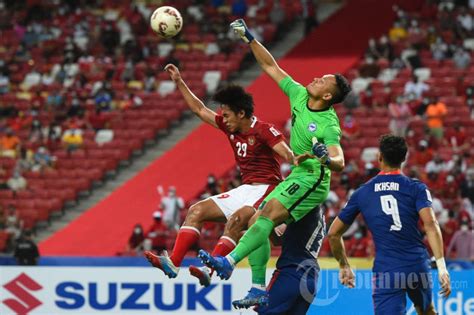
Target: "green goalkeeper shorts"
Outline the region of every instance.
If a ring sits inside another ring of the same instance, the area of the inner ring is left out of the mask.
[[[317,177],[315,174],[305,173],[292,173],[282,182],[265,198],[260,207],[261,210],[267,202],[275,197],[288,211],[290,214],[290,218],[286,221],[287,225],[289,223],[298,221],[316,207],[323,203],[326,199],[329,192],[330,178],[323,170]]]

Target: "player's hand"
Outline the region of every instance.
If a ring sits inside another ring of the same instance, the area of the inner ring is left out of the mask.
[[[294,157],[293,162],[296,167],[306,160],[309,159],[315,158],[315,156],[309,153],[303,153],[305,154],[298,155]]]
[[[354,288],[355,286],[355,275],[349,265],[345,266],[341,266],[340,268],[339,275],[339,279],[342,285],[346,286],[350,288]]]
[[[254,36],[250,33],[248,28],[244,20],[242,19],[237,19],[230,24],[230,26],[233,30],[235,34],[239,36],[244,42],[248,44],[252,42],[254,40]]]
[[[167,64],[164,69],[166,71],[167,71],[170,76],[171,79],[175,82],[181,80],[181,75],[179,69],[173,64]]]
[[[444,274],[439,274],[439,281],[441,286],[440,295],[444,297],[445,298],[449,297],[449,296],[451,292],[451,288],[450,277],[448,273],[442,273]]]
[[[275,234],[279,237],[280,237],[285,233],[287,226],[285,223],[283,223],[278,226],[274,228]]]
[[[314,143],[312,148],[312,152],[317,159],[323,164],[327,164],[327,162],[329,159],[329,153],[326,145],[321,143],[315,142],[317,143]]]

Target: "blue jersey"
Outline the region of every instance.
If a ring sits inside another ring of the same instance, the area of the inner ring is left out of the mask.
[[[431,207],[432,202],[430,193],[425,184],[417,180],[412,179],[400,174],[385,174],[381,173],[356,190],[338,217],[343,222],[348,225],[352,224],[357,215],[361,213],[369,229],[373,236],[376,252],[373,270],[377,272],[400,270],[413,265],[423,263],[429,258],[423,241],[423,237],[418,227],[419,211],[424,208]]]
[[[286,230],[282,237],[282,251],[276,266],[279,269],[290,266],[303,266],[306,268],[314,269],[315,266],[319,271],[319,267],[316,260],[323,240],[326,227],[322,209],[319,206],[312,210],[300,220],[292,223],[288,225]]]

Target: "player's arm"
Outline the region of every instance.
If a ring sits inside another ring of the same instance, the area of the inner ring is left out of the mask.
[[[420,218],[422,219],[429,244],[435,257],[438,270],[438,275],[440,283],[442,288],[441,293],[444,297],[448,297],[451,292],[450,278],[446,267],[443,250],[443,243],[441,231],[437,220],[435,216],[434,212],[431,207],[425,207],[419,211]]]
[[[295,163],[294,162],[294,159],[295,157],[293,152],[285,142],[286,141],[281,141],[272,147],[273,150],[287,162],[291,164]]]
[[[171,78],[175,83],[177,87],[183,96],[188,106],[194,114],[198,116],[202,121],[207,123],[217,128],[218,127],[215,121],[216,113],[204,105],[204,103],[191,91],[182,78],[178,68],[172,64],[165,65],[165,69],[169,74]]]
[[[250,47],[257,61],[261,67],[263,71],[269,75],[272,79],[278,83],[289,75],[285,71],[281,69],[273,57],[265,47],[261,43],[257,41],[249,31],[243,19],[238,19],[231,23],[231,27],[237,35],[241,37],[243,41],[247,43]]]
[[[335,258],[339,264],[340,270],[339,276],[341,284],[353,289],[355,285],[355,276],[350,266],[349,262],[347,258],[346,252],[343,240],[343,235],[350,225],[344,224],[337,216],[331,225],[328,233],[328,237],[332,253]]]
[[[340,172],[344,170],[345,164],[344,155],[342,149],[340,145],[329,145],[331,146],[327,146],[329,161],[328,168],[332,170],[333,171]]]

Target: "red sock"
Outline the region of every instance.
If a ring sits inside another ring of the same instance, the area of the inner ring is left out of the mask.
[[[231,252],[236,246],[236,242],[230,238],[225,236],[222,236],[219,240],[214,249],[211,255],[214,256],[225,256]]]
[[[178,267],[181,266],[182,261],[184,258],[187,252],[200,238],[200,234],[199,230],[193,227],[183,226],[179,231],[176,239],[172,253],[170,258],[174,265]]]

